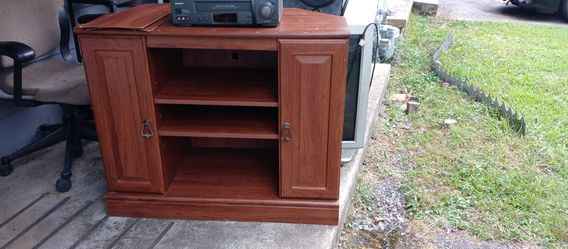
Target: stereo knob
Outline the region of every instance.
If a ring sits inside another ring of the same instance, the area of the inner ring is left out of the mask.
[[[273,17],[274,13],[274,5],[270,3],[265,3],[260,6],[259,11],[260,16],[265,19],[270,19]]]

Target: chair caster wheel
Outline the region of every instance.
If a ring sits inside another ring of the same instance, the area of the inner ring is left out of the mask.
[[[11,164],[9,163],[2,163],[0,166],[0,176],[4,177],[10,175],[13,170],[13,168]]]
[[[68,192],[71,188],[71,179],[59,178],[56,183],[56,189],[58,192],[63,193]]]

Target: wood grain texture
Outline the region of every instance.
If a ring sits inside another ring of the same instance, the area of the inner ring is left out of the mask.
[[[275,28],[233,27],[229,28],[173,27],[168,21],[161,24],[155,22],[142,32],[116,29],[94,30],[78,29],[99,135],[109,190],[106,196],[107,209],[110,215],[149,217],[289,222],[337,225],[339,215],[338,194],[347,53],[347,38],[351,35],[343,18],[308,11],[286,10],[281,24]],[[147,139],[140,135],[142,120],[150,120],[155,136]],[[279,130],[285,122],[291,124],[291,141],[278,140],[285,132]],[[236,51],[245,55],[243,61],[233,62],[226,59]],[[148,10],[134,8],[130,14]],[[120,19],[121,14],[105,20]]]
[[[244,50],[267,51],[278,51],[278,45],[277,40],[268,38],[261,39],[257,38],[242,38],[234,37],[236,38],[200,37],[193,37],[190,39],[180,36],[165,36],[147,35],[148,46],[152,48],[182,48],[205,49],[221,49]]]
[[[159,128],[159,136],[201,137],[234,138],[273,139],[278,139],[277,109],[273,108],[248,108],[224,107],[176,106],[168,106],[163,108],[161,124]]]
[[[192,148],[229,148],[252,149],[271,149],[278,150],[278,140],[258,139],[247,139],[237,138],[239,139],[231,138],[195,138],[191,138],[191,144]]]
[[[254,149],[210,149],[190,149],[184,161],[180,167],[173,182],[165,195],[155,195],[128,193],[107,193],[106,197],[107,211],[110,215],[144,217],[169,218],[181,218],[215,220],[261,221],[303,223],[337,225],[338,221],[339,206],[337,201],[305,200],[301,199],[280,199],[278,195],[278,150]]]
[[[234,50],[226,49],[228,50],[208,49],[182,49],[183,57],[183,66],[188,67],[210,67],[235,68],[273,69],[277,72],[278,62],[278,55],[277,51],[243,50]],[[203,60],[203,58],[207,58],[207,60]]]
[[[186,198],[175,200],[168,198],[163,198],[156,196],[151,197],[132,194],[122,194],[118,195],[106,194],[106,201],[108,215],[115,216],[148,217],[174,219],[218,220],[250,221],[263,222],[278,222],[312,224],[337,225],[339,221],[339,207],[309,207],[297,205],[294,203],[288,203],[288,205],[281,205],[282,200],[276,200],[272,203],[244,204],[208,199],[198,200],[190,198]]]
[[[343,117],[343,107],[345,92],[345,73],[347,49],[346,41],[329,40],[325,41],[297,40],[280,40],[280,123],[281,127],[286,123],[291,124],[291,141],[282,140],[280,148],[280,180],[281,197],[338,199],[339,191],[339,171],[341,151],[341,136]]]
[[[177,73],[177,69],[181,64],[183,60],[182,55],[178,49],[148,49],[148,60],[150,72],[150,82],[152,82],[152,92],[153,96],[156,96],[161,88]]]
[[[205,105],[246,106],[269,107],[278,107],[277,85],[278,77],[277,70],[267,69],[242,69],[220,68],[205,68],[193,67],[191,68],[179,68],[177,73],[174,74],[169,81],[162,86],[155,98],[155,103],[160,104],[182,104]]]
[[[131,30],[144,31],[153,24],[161,20],[165,17],[169,15],[171,7],[164,5],[155,4],[153,5],[144,4],[133,8],[127,9],[119,13],[109,13],[90,22],[78,26],[79,29],[89,30],[106,29],[118,29]]]
[[[185,158],[177,173],[175,178],[166,195],[173,197],[208,198],[233,199],[278,199],[278,155],[277,150],[257,149],[249,149],[203,148],[201,149],[192,149],[186,152]]]
[[[86,74],[90,91],[101,151],[103,158],[109,191],[165,192],[161,165],[160,150],[157,136],[147,139],[141,136],[141,125],[144,119],[149,120],[152,124],[156,124],[154,107],[151,92],[146,57],[144,40],[139,38],[120,38],[82,37],[80,39]],[[156,133],[155,126],[150,128]]]
[[[153,36],[192,37],[223,38],[249,38],[260,39],[264,38],[285,39],[297,38],[324,39],[331,39],[335,38],[344,39],[350,37],[350,32],[347,27],[345,19],[343,17],[306,10],[291,8],[285,8],[283,14],[281,22],[277,27],[217,27],[213,28],[209,27],[177,27],[172,25],[170,21],[164,23],[149,33]]]
[[[78,34],[87,33],[96,33],[110,35],[123,34],[148,36],[149,47],[182,47],[219,48],[233,46],[239,46],[243,49],[266,50],[276,50],[278,46],[277,39],[346,39],[350,37],[350,33],[344,17],[337,16],[299,9],[284,8],[281,23],[276,27],[179,27],[172,25],[170,18],[157,27],[151,26],[156,22],[153,17],[146,19],[147,23],[140,23],[139,16],[163,14],[170,11],[167,5],[147,5],[132,8],[127,11],[97,19],[89,23],[91,29],[95,26],[98,30],[89,30],[89,27],[79,27],[75,29]],[[111,29],[105,29],[105,27],[111,28],[115,26],[149,27],[144,32],[140,32]],[[260,40],[252,43],[249,39]],[[185,39],[187,38],[199,38],[197,39]],[[220,38],[215,40],[209,38]]]
[[[167,191],[171,185],[177,173],[179,168],[182,164],[185,159],[186,152],[191,146],[191,139],[185,138],[181,139],[173,137],[159,137],[160,141],[160,146],[162,158],[162,164],[161,164],[164,177],[164,181],[165,191]]]

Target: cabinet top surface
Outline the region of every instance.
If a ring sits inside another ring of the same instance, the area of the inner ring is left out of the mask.
[[[217,37],[234,38],[307,38],[326,39],[347,38],[351,35],[346,22],[343,17],[319,13],[305,10],[285,8],[280,24],[276,27],[181,27],[172,25],[170,14],[170,4],[146,4],[118,13],[109,14],[76,28],[77,34],[84,34],[95,35],[99,34],[112,35],[164,36],[181,37],[208,37],[213,38]]]

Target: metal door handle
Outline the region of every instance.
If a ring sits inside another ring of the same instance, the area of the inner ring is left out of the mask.
[[[291,126],[287,121],[282,127],[282,133],[281,140],[286,141],[286,142],[291,140],[292,139],[292,135]]]
[[[141,134],[144,138],[148,139],[152,137],[154,135],[152,129],[150,120],[146,119],[142,122],[142,125]]]

